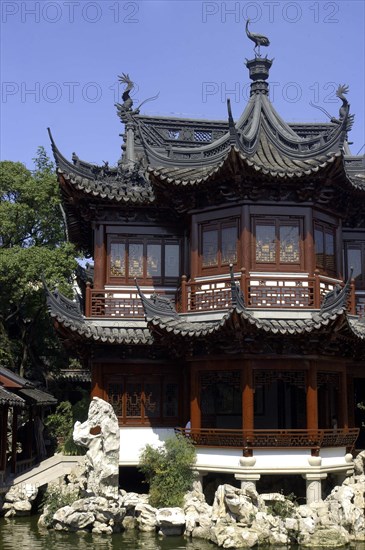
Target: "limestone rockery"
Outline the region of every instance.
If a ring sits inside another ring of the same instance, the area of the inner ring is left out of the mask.
[[[106,497],[90,494],[58,510],[49,517],[49,512],[46,507],[39,521],[39,526],[68,531],[86,530],[96,533],[111,534],[126,529],[137,529],[144,531],[157,532],[162,535],[181,535],[208,540],[223,548],[244,548],[259,545],[284,545],[296,543],[306,548],[320,547],[333,548],[344,546],[352,541],[365,541],[365,477],[364,472],[365,452],[358,456],[356,467],[356,475],[345,480],[341,486],[336,486],[325,500],[307,505],[297,505],[280,493],[258,494],[253,484],[248,482],[240,489],[227,484],[219,486],[215,494],[213,505],[208,505],[202,492],[196,489],[186,494],[183,508],[169,508],[157,509],[148,504],[148,495],[130,493],[120,490],[117,497]],[[64,491],[75,491],[83,477],[77,474],[68,478],[68,485],[64,485]]]

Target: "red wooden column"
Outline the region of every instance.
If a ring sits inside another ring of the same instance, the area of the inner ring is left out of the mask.
[[[104,399],[104,392],[102,376],[102,366],[97,364],[98,365],[93,365],[92,370],[92,379],[91,388],[92,386],[91,393],[91,397],[98,397]]]
[[[339,402],[339,417],[338,419],[339,423],[339,427],[344,428],[348,428],[349,424],[348,417],[348,399],[347,380],[346,365],[344,365],[340,374]]]
[[[253,376],[252,361],[244,361],[243,369],[242,374],[242,415],[243,429],[248,430],[254,429],[254,397]]]
[[[94,289],[103,289],[106,281],[106,247],[104,231],[104,225],[98,224],[94,230],[95,239],[94,252]]]
[[[318,401],[317,378],[317,364],[313,361],[309,361],[309,369],[307,372],[306,389],[307,425],[307,429],[318,429]]]
[[[200,399],[199,376],[199,372],[193,363],[191,364],[190,383],[190,413],[191,427],[193,430],[201,428],[201,418]]]
[[[12,432],[12,436],[11,463],[11,473],[14,474],[16,473],[16,468],[17,452],[16,454],[17,446],[17,441],[18,419],[18,411],[16,407],[14,407],[13,410]]]
[[[6,464],[6,460],[7,438],[7,432],[8,410],[8,406],[6,405],[0,408],[0,471],[5,470]]]

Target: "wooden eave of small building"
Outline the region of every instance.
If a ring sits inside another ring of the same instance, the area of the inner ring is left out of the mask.
[[[0,384],[0,406],[16,407],[23,408],[25,407],[25,400],[20,397],[14,393],[7,390],[3,387]]]
[[[54,405],[58,402],[56,398],[48,393],[35,387],[35,385],[30,381],[3,367],[0,367],[0,388],[14,395],[14,398],[17,406],[23,406],[21,403],[40,406]]]

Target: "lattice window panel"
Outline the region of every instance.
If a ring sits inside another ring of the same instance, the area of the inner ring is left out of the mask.
[[[360,316],[361,317],[365,317],[365,296],[363,295],[358,295],[356,298],[356,314]]]
[[[117,417],[121,417],[123,413],[122,399],[123,397],[123,383],[108,383],[108,403],[112,406],[115,413]]]
[[[241,378],[240,371],[208,371],[201,373],[200,377],[201,397],[201,407],[202,415],[231,414],[235,413],[237,408],[241,408]]]
[[[304,371],[281,371],[265,369],[266,370],[256,370],[254,373],[254,387],[265,386],[269,386],[275,382],[280,380],[287,384],[295,386],[299,388],[305,388],[305,375]]]
[[[318,387],[327,385],[332,387],[336,390],[338,390],[340,386],[340,378],[339,373],[335,372],[318,372],[317,375],[317,385]]]
[[[126,390],[126,417],[141,417],[142,411],[142,383],[127,383]]]
[[[159,382],[145,382],[144,387],[144,415],[153,418],[160,417],[161,399],[161,390]]]
[[[208,143],[211,142],[212,138],[212,132],[208,131],[200,130],[195,130],[194,133],[194,139],[195,141]]]
[[[166,129],[165,131],[168,138],[172,140],[178,140],[180,137],[180,130],[178,129]]]
[[[178,417],[178,384],[174,382],[165,382],[164,387],[163,413],[164,417]]]

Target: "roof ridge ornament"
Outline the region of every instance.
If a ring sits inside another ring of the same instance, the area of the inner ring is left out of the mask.
[[[235,281],[234,277],[233,268],[233,264],[230,264],[229,267],[230,271],[231,285],[231,293],[232,305],[233,307],[238,309],[239,310],[244,310],[246,309],[245,300],[242,290],[240,288],[239,284]]]
[[[248,26],[250,22],[250,19],[246,19],[246,26],[245,28],[247,37],[255,43],[254,51],[256,56],[260,58],[261,57],[260,50],[260,46],[262,46],[266,47],[270,45],[270,43],[269,39],[265,36],[260,34],[252,33],[249,31]],[[256,48],[258,49],[256,52]]]
[[[351,267],[349,275],[345,285],[341,288],[340,284],[336,284],[332,291],[329,292],[324,295],[320,308],[320,313],[326,313],[343,308],[346,309],[348,299],[351,288],[351,283],[353,272],[353,267]]]
[[[154,96],[148,98],[144,100],[140,103],[136,109],[132,110],[133,104],[133,100],[130,96],[131,91],[135,88],[135,84],[130,78],[129,74],[123,72],[122,75],[118,76],[119,82],[127,85],[122,95],[123,103],[116,103],[115,105],[117,108],[117,113],[120,118],[122,122],[126,123],[131,121],[133,115],[138,115],[142,106],[147,102],[156,100],[159,96],[160,91]]]
[[[136,278],[135,277],[134,281],[141,299],[145,315],[147,321],[156,317],[160,318],[163,317],[168,318],[179,319],[179,316],[172,302],[168,297],[159,295],[154,292],[151,295],[148,299],[141,290],[141,289]]]
[[[343,102],[339,110],[339,117],[337,118],[330,115],[327,110],[320,106],[316,105],[310,100],[310,105],[315,108],[320,110],[329,118],[332,123],[340,125],[345,123],[346,127],[346,132],[349,132],[351,130],[354,120],[355,114],[350,115],[350,105],[345,95],[349,90],[349,86],[344,84],[343,85],[339,85],[336,91],[336,96]]]

